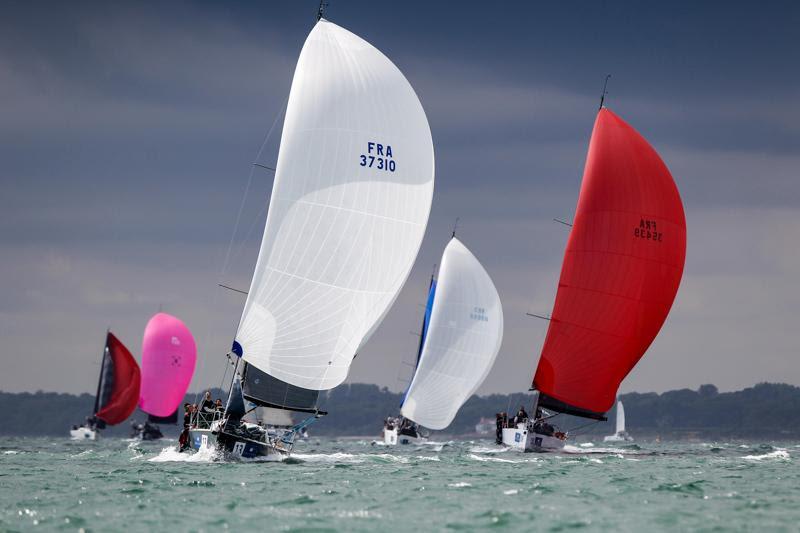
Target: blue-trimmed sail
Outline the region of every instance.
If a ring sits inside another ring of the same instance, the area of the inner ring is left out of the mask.
[[[415,363],[415,373],[419,364],[428,330],[432,311],[436,288],[437,281],[432,275],[429,287],[429,291],[422,324],[417,357]],[[411,381],[410,381],[400,405],[401,408],[405,401],[410,387]]]
[[[426,304],[424,316],[421,331],[420,342],[419,342],[417,359],[415,363],[415,368],[418,366],[425,340],[428,331],[436,288],[436,280],[432,276],[430,283],[428,298]]]

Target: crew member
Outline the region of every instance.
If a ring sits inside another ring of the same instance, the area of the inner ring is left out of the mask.
[[[211,397],[210,391],[206,391],[201,407],[202,412],[207,413],[213,413],[215,410],[214,403]]]
[[[514,419],[514,423],[515,427],[519,423],[523,422],[528,419],[528,415],[524,408],[524,406],[520,406],[520,407]]]

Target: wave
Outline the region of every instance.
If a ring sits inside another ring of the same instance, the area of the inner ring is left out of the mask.
[[[744,456],[743,459],[748,460],[756,461],[767,460],[790,460],[791,458],[789,453],[785,450],[778,449],[778,450],[761,455],[752,455]]]
[[[468,457],[473,460],[481,462],[486,462],[509,463],[515,464],[524,463],[538,463],[543,460],[535,457],[518,460],[507,459],[499,457],[487,456],[483,456],[475,454],[469,454]]]
[[[511,448],[504,446],[498,445],[494,447],[484,446],[476,446],[472,447],[469,451],[473,453],[502,453],[507,452],[511,450]]]

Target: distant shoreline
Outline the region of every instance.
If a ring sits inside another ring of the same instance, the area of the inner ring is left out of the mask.
[[[739,391],[719,393],[714,385],[703,385],[696,391],[684,389],[660,393],[629,393],[620,396],[625,405],[628,431],[637,439],[695,442],[772,439],[800,439],[800,387],[784,384],[762,383]],[[331,414],[313,423],[309,430],[312,437],[330,436],[350,439],[379,440],[385,417],[398,414],[402,395],[371,384],[346,384],[321,395],[319,404]],[[90,394],[40,393],[0,393],[5,416],[0,428],[0,436],[65,436],[72,425],[81,423],[92,410],[95,398]],[[434,440],[474,438],[493,439],[493,434],[479,435],[475,433],[475,426],[481,418],[493,419],[496,412],[529,404],[530,394],[518,393],[509,395],[472,396],[464,405],[446,432],[433,432]],[[609,421],[596,423],[586,427],[586,420],[563,415],[556,418],[558,426],[566,430],[577,430],[573,435],[574,441],[593,440],[612,434],[615,412],[613,408],[608,414]],[[130,421],[103,431],[107,437],[122,437],[130,435]],[[178,426],[161,426],[166,437],[175,437],[178,433]],[[137,410],[130,420],[143,421],[147,415]],[[225,391],[211,388],[212,397],[225,398]],[[186,395],[186,402],[194,402],[198,396],[195,392]]]

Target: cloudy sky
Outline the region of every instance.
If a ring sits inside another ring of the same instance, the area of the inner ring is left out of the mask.
[[[796,332],[800,298],[800,4],[715,2],[388,2],[331,0],[327,18],[371,41],[399,66],[416,90],[428,114],[436,150],[436,189],[430,224],[415,269],[390,314],[352,367],[350,380],[403,389],[413,360],[428,276],[446,244],[455,217],[461,217],[459,236],[486,266],[503,299],[507,332],[497,363],[479,393],[528,390],[547,324],[525,316],[526,311],[547,314],[551,310],[568,228],[551,220],[572,218],[603,77],[612,73],[607,104],[648,138],[671,168],[685,203],[688,228],[687,264],[678,298],[661,333],[620,390],[657,391],[714,383],[726,391],[768,380],[800,384],[800,342]],[[240,295],[217,288],[218,281],[246,289],[254,265],[273,175],[255,173],[226,271],[222,267],[252,164],[268,130],[276,124],[259,161],[274,163],[285,104],[297,55],[315,19],[315,0],[281,2],[10,3],[3,6],[0,29],[0,391],[89,391],[95,388],[105,329],[110,326],[136,355],[145,323],[160,308],[183,318],[196,334],[202,359],[192,389],[221,382],[223,362],[244,303]]]

